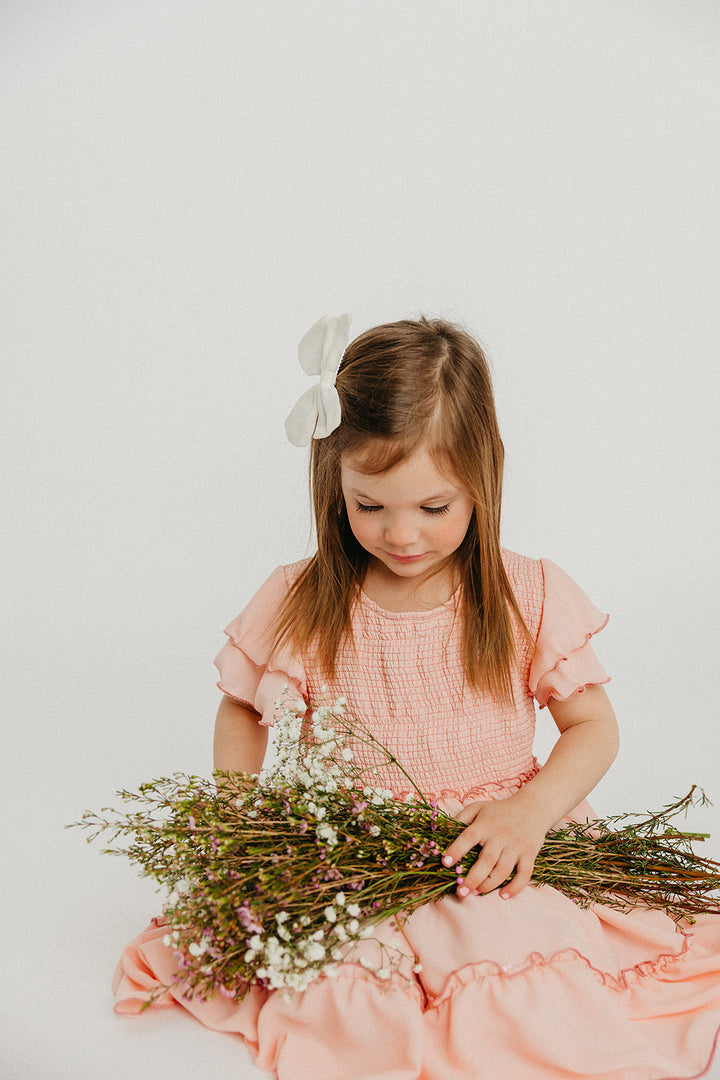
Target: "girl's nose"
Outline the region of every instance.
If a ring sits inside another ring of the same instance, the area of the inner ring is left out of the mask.
[[[417,538],[417,529],[406,517],[393,517],[385,526],[384,534],[385,542],[389,545],[395,548],[401,548],[410,546]]]

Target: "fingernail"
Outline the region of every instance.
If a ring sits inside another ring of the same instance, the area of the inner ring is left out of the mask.
[[[501,900],[509,900],[510,898],[510,894],[503,892],[502,891],[499,895]]]
[[[442,858],[442,863],[446,866],[452,865],[453,861],[452,857],[446,853]]]
[[[456,891],[458,896],[464,897],[468,896],[470,891],[467,886],[463,885],[463,886],[458,887]]]

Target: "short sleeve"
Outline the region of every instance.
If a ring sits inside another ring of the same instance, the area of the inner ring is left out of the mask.
[[[260,715],[260,723],[269,727],[274,723],[275,703],[289,690],[288,704],[304,711],[307,690],[305,674],[300,657],[288,648],[272,650],[272,627],[273,621],[289,590],[287,568],[278,567],[261,587],[238,617],[224,629],[228,639],[214,660],[220,676],[217,685],[223,693],[249,706]]]
[[[529,674],[528,688],[542,709],[552,697],[563,702],[589,686],[607,683],[611,680],[596,657],[590,642],[591,638],[606,626],[609,617],[598,610],[574,581],[549,559],[542,559],[544,590],[542,617]]]

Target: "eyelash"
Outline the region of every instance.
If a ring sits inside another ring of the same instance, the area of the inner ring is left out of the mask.
[[[438,507],[420,507],[424,512],[430,515],[436,516],[448,513],[450,508],[449,504],[445,504],[444,506]],[[362,504],[358,502],[356,505],[358,511],[362,513],[371,513],[376,512],[382,509],[383,506]]]

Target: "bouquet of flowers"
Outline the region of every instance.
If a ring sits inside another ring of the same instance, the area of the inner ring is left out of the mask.
[[[90,830],[89,840],[109,834],[109,853],[125,855],[167,891],[163,914],[167,929],[165,945],[174,948],[183,994],[208,997],[217,992],[240,999],[253,984],[270,989],[301,990],[321,974],[330,975],[364,938],[373,936],[373,924],[390,917],[400,922],[418,907],[455,891],[477,856],[472,851],[450,871],[441,862],[441,855],[464,826],[422,795],[398,760],[349,715],[342,700],[315,708],[309,718],[278,702],[274,766],[257,775],[216,772],[214,780],[178,774],[144,784],[135,792],[118,792],[128,809],[87,812],[77,824]],[[691,844],[705,835],[678,831],[670,821],[706,797],[694,787],[686,797],[656,813],[572,823],[549,833],[536,861],[533,882],[555,887],[583,906],[600,902],[625,909],[636,904],[660,908],[680,921],[701,912],[720,913],[720,864],[696,855]],[[351,740],[372,743],[384,761],[401,769],[415,792],[402,802],[378,784],[379,770],[365,771],[354,763]],[[383,945],[379,965],[359,957],[378,979],[389,979],[399,960]]]

